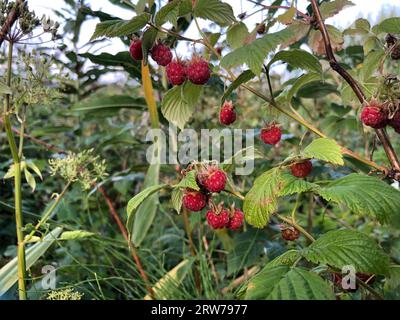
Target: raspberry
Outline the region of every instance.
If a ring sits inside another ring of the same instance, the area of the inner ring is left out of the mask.
[[[210,69],[207,61],[206,61],[200,57],[196,56],[194,56],[188,64],[186,69],[186,73],[188,78],[192,83],[202,85],[207,83],[210,77]]]
[[[225,186],[227,179],[225,172],[217,167],[218,166],[211,166],[206,169],[198,173],[198,179],[201,185],[211,192],[218,192],[222,191],[225,187]]]
[[[200,192],[193,190],[188,190],[190,191],[186,191],[183,197],[183,203],[184,207],[191,211],[201,211],[206,205],[207,199],[205,195]]]
[[[375,99],[371,99],[371,100],[368,105],[364,107],[362,111],[360,116],[361,120],[364,124],[373,128],[377,129],[385,127],[387,120],[386,114],[383,110],[381,105]]]
[[[261,35],[265,33],[266,29],[266,27],[265,23],[257,23],[257,33]]]
[[[234,230],[239,228],[242,226],[244,218],[244,216],[243,212],[239,209],[235,209],[234,213],[233,211],[233,215],[230,219],[228,226],[228,228]]]
[[[261,140],[266,144],[273,145],[277,144],[281,139],[281,129],[275,125],[271,125],[271,126],[262,129],[260,135]]]
[[[312,162],[309,160],[305,160],[305,161],[292,164],[290,168],[293,175],[293,176],[297,177],[302,178],[306,177],[312,170]]]
[[[162,66],[166,66],[171,62],[172,58],[172,53],[169,47],[166,46],[160,43],[158,43],[153,47],[151,51],[151,55],[152,59]]]
[[[281,230],[281,234],[283,239],[289,241],[294,241],[298,239],[300,235],[300,232],[296,229],[293,227],[289,226],[287,227],[283,227]]]
[[[173,85],[180,85],[184,83],[186,79],[186,71],[185,64],[182,62],[178,60],[174,60],[168,64],[166,68],[166,72],[169,82]]]
[[[225,101],[220,111],[220,116],[219,114],[220,122],[225,125],[229,125],[235,122],[237,116],[236,113],[235,109],[231,101]]]
[[[216,210],[209,210],[206,214],[207,223],[214,229],[220,229],[225,227],[228,226],[229,222],[229,214],[228,210],[223,208],[224,209]]]
[[[130,52],[130,54],[133,59],[138,61],[143,59],[142,46],[142,41],[139,39],[133,39],[131,42],[129,50]]]

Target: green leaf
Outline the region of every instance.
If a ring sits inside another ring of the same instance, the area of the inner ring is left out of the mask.
[[[383,32],[388,33],[400,34],[400,17],[393,17],[384,20],[377,26],[377,30],[376,31],[383,33]]]
[[[277,21],[283,24],[291,24],[296,13],[296,8],[292,6],[284,13],[280,15],[276,18]]]
[[[303,150],[302,154],[306,158],[314,158],[328,162],[333,164],[344,165],[343,156],[341,152],[341,148],[334,140],[326,138],[319,138],[314,140]]]
[[[25,179],[29,186],[31,187],[33,193],[35,190],[36,186],[36,182],[34,177],[33,176],[25,166],[24,170]]]
[[[335,1],[327,2],[323,2],[320,6],[321,16],[322,14],[323,19],[325,19],[333,16],[340,12],[342,9],[348,6],[352,6],[355,4],[350,1],[346,0],[333,0]]]
[[[325,97],[329,94],[333,94],[332,93],[340,95],[339,94],[339,93],[336,85],[327,82],[321,81],[314,81],[303,85],[301,89],[299,89],[297,93],[297,97],[304,98],[314,98],[312,99]]]
[[[269,69],[273,63],[280,60],[285,62],[295,68],[298,68],[313,72],[320,73],[322,72],[322,67],[319,61],[315,56],[311,54],[306,51],[299,49],[290,49],[292,50],[280,51],[275,55],[268,64]]]
[[[229,85],[229,86],[224,93],[221,99],[221,105],[223,104],[225,100],[229,97],[230,94],[242,84],[247,82],[256,76],[255,75],[251,70],[247,70],[243,72]]]
[[[288,91],[286,95],[286,99],[290,102],[291,100],[296,93],[304,86],[309,83],[314,82],[321,79],[321,74],[317,73],[307,73],[309,74],[304,74],[302,75],[294,81],[292,85]]]
[[[100,110],[104,109],[113,110],[117,111],[124,108],[131,109],[145,110],[147,104],[143,98],[134,98],[130,96],[126,95],[113,95],[111,96],[95,97],[91,97],[87,99],[82,100],[72,106],[71,108],[73,111],[84,112],[91,112]]]
[[[148,55],[155,42],[157,38],[158,33],[157,29],[153,28],[147,28],[143,34],[142,39],[142,46],[143,60],[145,65],[147,65],[148,61]]]
[[[269,220],[271,214],[277,210],[277,195],[282,186],[280,183],[281,179],[281,174],[278,168],[274,168],[264,173],[255,180],[253,186],[245,196],[243,207],[246,221],[250,224],[258,228],[261,228],[265,226]]]
[[[131,230],[131,240],[135,246],[139,246],[144,239],[154,220],[157,210],[159,201],[158,200],[158,194],[153,190],[154,192],[140,201],[141,205],[138,207],[132,198],[131,208],[128,202],[128,220],[127,219],[128,230]],[[160,165],[158,159],[153,159],[155,162],[149,166],[144,183],[144,188],[149,188],[158,185],[159,181],[159,177]],[[158,154],[154,157],[159,157],[160,150],[158,147]],[[168,185],[163,185],[162,189],[168,187]],[[134,210],[129,211],[134,206]]]
[[[316,183],[311,183],[303,179],[299,179],[288,173],[282,173],[281,175],[282,183],[282,187],[280,191],[279,192],[279,196],[284,196],[311,191],[319,188],[319,185],[315,184]]]
[[[172,269],[165,274],[161,279],[159,279],[152,289],[156,299],[173,299],[175,290],[181,290],[180,287],[183,281],[191,269],[193,260],[188,259],[183,260],[177,265]],[[146,295],[143,300],[151,300],[153,299],[150,295]]]
[[[227,26],[236,21],[232,8],[230,5],[219,0],[197,0],[195,5],[193,11],[194,16],[208,20],[210,20],[216,23],[221,26]]]
[[[5,84],[1,82],[0,83],[0,94],[7,94],[11,95],[12,93],[12,91],[10,87]]]
[[[179,14],[179,6],[181,2],[180,0],[174,0],[170,2],[169,2],[158,11],[155,17],[155,24],[158,26],[162,26],[164,23],[169,22],[175,25],[176,26],[177,21]]]
[[[389,222],[393,216],[400,214],[400,191],[394,188],[377,178],[361,174],[353,173],[342,178],[338,179],[319,189],[318,192],[322,197],[328,201],[332,201],[336,203],[342,203],[358,214],[375,215],[381,223]]]
[[[244,44],[246,39],[249,35],[249,32],[246,25],[242,22],[240,21],[230,26],[227,31],[226,39],[229,45],[232,49],[236,49],[240,47]]]
[[[315,273],[297,267],[291,268],[287,266],[277,266],[273,267],[265,268],[250,280],[247,287],[245,299],[286,300],[335,300],[334,294],[329,284]]]
[[[380,48],[381,49],[370,51],[366,57],[365,58],[360,71],[360,75],[362,80],[366,80],[370,78],[373,74],[379,67],[382,61],[386,56],[384,50]]]
[[[35,243],[32,247],[27,248],[26,253],[26,266],[27,270],[33,266],[39,258],[45,254],[45,253],[57,238],[61,232],[63,228],[57,227],[44,237],[42,241]],[[18,265],[17,256],[9,262],[0,269],[0,297],[8,291],[18,280]]]
[[[271,261],[266,264],[265,268],[269,268],[284,265],[291,266],[298,260],[302,257],[300,252],[292,249],[285,252]]]
[[[130,20],[122,20],[118,19],[101,22],[96,25],[95,31],[92,36],[90,40],[91,41],[102,36],[111,37],[117,37],[126,36],[134,33],[138,31],[144,27],[150,19],[150,14],[144,13],[134,17]]]
[[[177,212],[179,214],[180,214],[182,206],[182,202],[184,193],[183,192],[182,190],[178,188],[174,188],[172,191],[171,196],[171,200],[173,207]]]
[[[200,189],[196,181],[196,173],[193,169],[192,171],[189,171],[184,177],[175,187],[178,188],[185,188],[183,189],[189,188],[197,191],[200,190]]]
[[[95,233],[83,230],[77,230],[73,231],[66,231],[62,233],[59,239],[60,240],[73,240],[91,237],[95,235]]]
[[[197,85],[187,82],[182,86],[176,86],[169,90],[164,96],[162,102],[161,111],[165,118],[170,122],[174,124],[179,128],[183,130],[186,123],[191,117],[194,112],[195,103],[196,103],[200,96],[202,87]]]
[[[127,207],[127,217],[129,221],[135,213],[138,208],[143,202],[145,200],[153,194],[164,188],[168,187],[168,185],[164,184],[157,184],[146,188],[129,200]]]
[[[306,259],[315,263],[331,265],[340,269],[347,265],[351,265],[359,272],[379,274],[384,274],[388,273],[389,259],[385,253],[375,242],[375,241],[366,235],[357,231],[349,230],[338,230],[331,231],[323,235],[310,245],[302,250],[302,254]]]
[[[278,45],[285,41],[289,40],[293,35],[289,28],[273,33],[264,35],[262,38],[257,39],[253,41],[249,44],[243,46],[225,55],[221,61],[221,67],[228,69],[244,64],[248,66],[255,75],[259,75],[262,69],[264,61],[269,53],[276,49]]]
[[[264,155],[257,149],[253,146],[251,146],[242,149],[238,151],[231,157],[225,160],[224,161],[221,165],[221,169],[225,171],[226,172],[228,172],[234,169],[236,165],[241,166],[239,165],[243,165],[244,162],[251,160],[260,159],[264,158]]]

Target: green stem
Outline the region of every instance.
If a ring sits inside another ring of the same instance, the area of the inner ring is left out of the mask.
[[[39,221],[31,232],[24,240],[25,243],[28,243],[43,224],[49,219],[51,215],[58,205],[62,198],[63,198],[72,182],[70,181],[69,181],[64,188],[61,193],[57,197],[53,203],[48,209]]]
[[[17,254],[18,264],[18,284],[19,300],[27,300],[26,289],[26,270],[25,249],[23,227],[22,202],[21,168],[17,146],[14,138],[9,117],[10,105],[10,94],[6,94],[3,117],[9,145],[13,159],[15,172],[14,179],[14,188],[15,207],[16,229],[18,248]],[[13,42],[9,42],[9,43],[7,62],[7,71],[6,80],[7,86],[11,86],[12,67]]]

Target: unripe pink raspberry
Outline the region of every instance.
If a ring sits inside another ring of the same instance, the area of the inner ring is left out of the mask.
[[[188,78],[191,82],[195,84],[202,85],[207,83],[209,79],[211,74],[209,66],[207,61],[198,56],[193,56],[191,60],[188,64],[186,69],[186,73]]]
[[[174,60],[167,65],[166,70],[167,77],[169,81],[172,85],[180,85],[184,83],[186,79],[186,70],[185,63],[178,60]]]
[[[219,210],[214,210],[210,209],[206,214],[207,223],[214,229],[219,229],[227,227],[229,223],[229,212],[227,209],[223,208]]]
[[[159,43],[155,45],[154,46],[151,51],[151,55],[152,59],[162,66],[167,66],[172,60],[172,53],[169,47],[166,46],[160,43]]]
[[[260,135],[261,140],[266,144],[273,145],[277,144],[281,139],[281,134],[282,136],[281,130],[279,127],[273,124],[273,125],[267,127],[262,129]]]
[[[231,101],[225,101],[220,111],[220,113],[219,118],[221,123],[225,125],[229,125],[235,122],[237,116],[236,113],[235,109]]]
[[[182,200],[183,202],[184,207],[191,211],[200,211],[205,207],[207,202],[207,197],[202,193],[194,190],[188,189],[190,190],[186,190]]]
[[[142,41],[139,39],[133,39],[131,42],[129,50],[130,52],[131,57],[135,60],[139,61],[143,59],[142,46]]]

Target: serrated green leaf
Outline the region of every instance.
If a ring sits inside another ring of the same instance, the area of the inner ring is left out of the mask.
[[[303,179],[299,179],[288,173],[282,173],[281,175],[282,183],[282,187],[280,191],[279,192],[279,196],[283,196],[306,192],[314,190],[319,188],[319,187],[316,183],[311,183]]]
[[[361,174],[353,173],[342,178],[336,180],[321,188],[317,191],[324,199],[338,203],[342,203],[358,214],[375,215],[381,223],[388,222],[391,220],[392,216],[400,213],[400,191],[390,186],[377,178]]]
[[[383,32],[388,33],[400,34],[400,17],[394,17],[383,20],[375,29],[375,31],[383,33]]]
[[[192,171],[189,171],[184,177],[175,187],[176,188],[189,188],[197,191],[200,190],[200,189],[196,181],[196,173],[193,169]]]
[[[273,63],[277,61],[283,61],[295,68],[299,68],[305,70],[318,73],[322,73],[322,67],[319,61],[315,56],[311,54],[306,51],[299,49],[290,49],[292,50],[280,51],[275,55],[268,64],[269,69]]]
[[[178,188],[174,188],[172,191],[171,196],[171,200],[173,207],[177,212],[179,214],[180,214],[182,206],[182,202],[184,193],[183,192],[182,190]]]
[[[287,40],[293,37],[293,35],[288,27],[286,29],[273,33],[264,35],[262,38],[257,39],[253,41],[249,44],[243,46],[227,54],[221,61],[221,66],[227,69],[241,65],[246,64],[251,70],[255,75],[259,75],[262,69],[264,61],[269,53],[276,49],[278,45]]]
[[[179,0],[173,0],[161,8],[160,9],[157,13],[155,17],[155,24],[158,26],[162,26],[164,23],[169,22],[176,25],[179,14],[179,8],[181,1]]]
[[[383,49],[371,50],[365,58],[361,68],[360,73],[361,80],[366,80],[370,78],[373,74],[379,67],[382,61],[386,56],[385,57],[385,52]]]
[[[231,83],[224,93],[221,99],[221,105],[222,105],[232,92],[236,89],[242,84],[247,82],[256,76],[255,75],[251,70],[247,70],[245,71],[244,71]]]
[[[183,130],[186,123],[191,117],[194,112],[195,103],[197,102],[200,96],[202,90],[201,86],[195,85],[187,82],[182,86],[176,86],[169,90],[164,96],[162,102],[161,111],[165,118],[170,122],[174,124],[179,128]]]
[[[345,266],[351,265],[359,272],[379,274],[384,274],[388,273],[389,259],[385,253],[375,242],[375,241],[366,235],[357,231],[349,230],[338,230],[331,231],[323,235],[310,245],[302,250],[302,254],[306,259],[315,263],[331,265],[340,269]]]
[[[144,13],[134,17],[130,20],[122,20],[118,19],[101,22],[96,25],[95,31],[92,36],[90,40],[91,41],[102,36],[111,37],[117,37],[126,36],[134,33],[138,31],[144,27],[150,19],[150,14]]]
[[[296,8],[293,6],[292,6],[284,13],[280,15],[276,18],[277,21],[283,24],[291,24],[296,13]]]
[[[304,74],[298,78],[294,81],[291,87],[288,91],[286,97],[286,98],[289,102],[297,92],[304,86],[309,83],[314,82],[321,79],[321,74],[319,73],[307,73],[309,74]]]
[[[95,235],[95,233],[83,230],[77,230],[73,231],[66,231],[62,233],[59,239],[60,240],[73,240],[91,237]]]
[[[315,273],[297,267],[291,268],[287,266],[274,266],[276,267],[266,268],[252,278],[248,284],[246,292],[245,299],[286,300],[336,300],[333,291],[328,283]]]
[[[249,35],[249,32],[246,25],[242,22],[241,21],[232,25],[228,28],[226,38],[229,45],[232,49],[236,49],[240,47],[244,44],[245,40]]]
[[[363,18],[360,18],[355,21],[355,25],[357,29],[360,29],[368,32],[371,28],[370,24],[368,20]]]
[[[293,249],[285,252],[274,259],[272,261],[268,262],[265,268],[269,268],[279,266],[285,265],[286,266],[291,266],[298,260],[302,257],[299,251]]]
[[[232,8],[230,5],[219,0],[197,0],[195,5],[193,9],[193,14],[197,17],[212,21],[216,23],[221,26],[227,26],[236,21]]]
[[[246,195],[244,200],[243,209],[246,221],[250,224],[258,228],[261,228],[265,226],[269,220],[271,214],[277,210],[277,195],[282,186],[280,183],[281,179],[281,174],[279,169],[275,168],[264,173],[255,180],[253,186]]]
[[[329,162],[333,164],[344,165],[343,156],[341,152],[341,148],[334,140],[327,138],[319,138],[311,142],[303,151],[302,154],[307,158],[313,158]]]
[[[320,5],[320,9],[322,17],[325,19],[333,16],[340,12],[341,10],[347,6],[352,6],[355,4],[348,0],[335,0],[328,2],[324,2]]]

